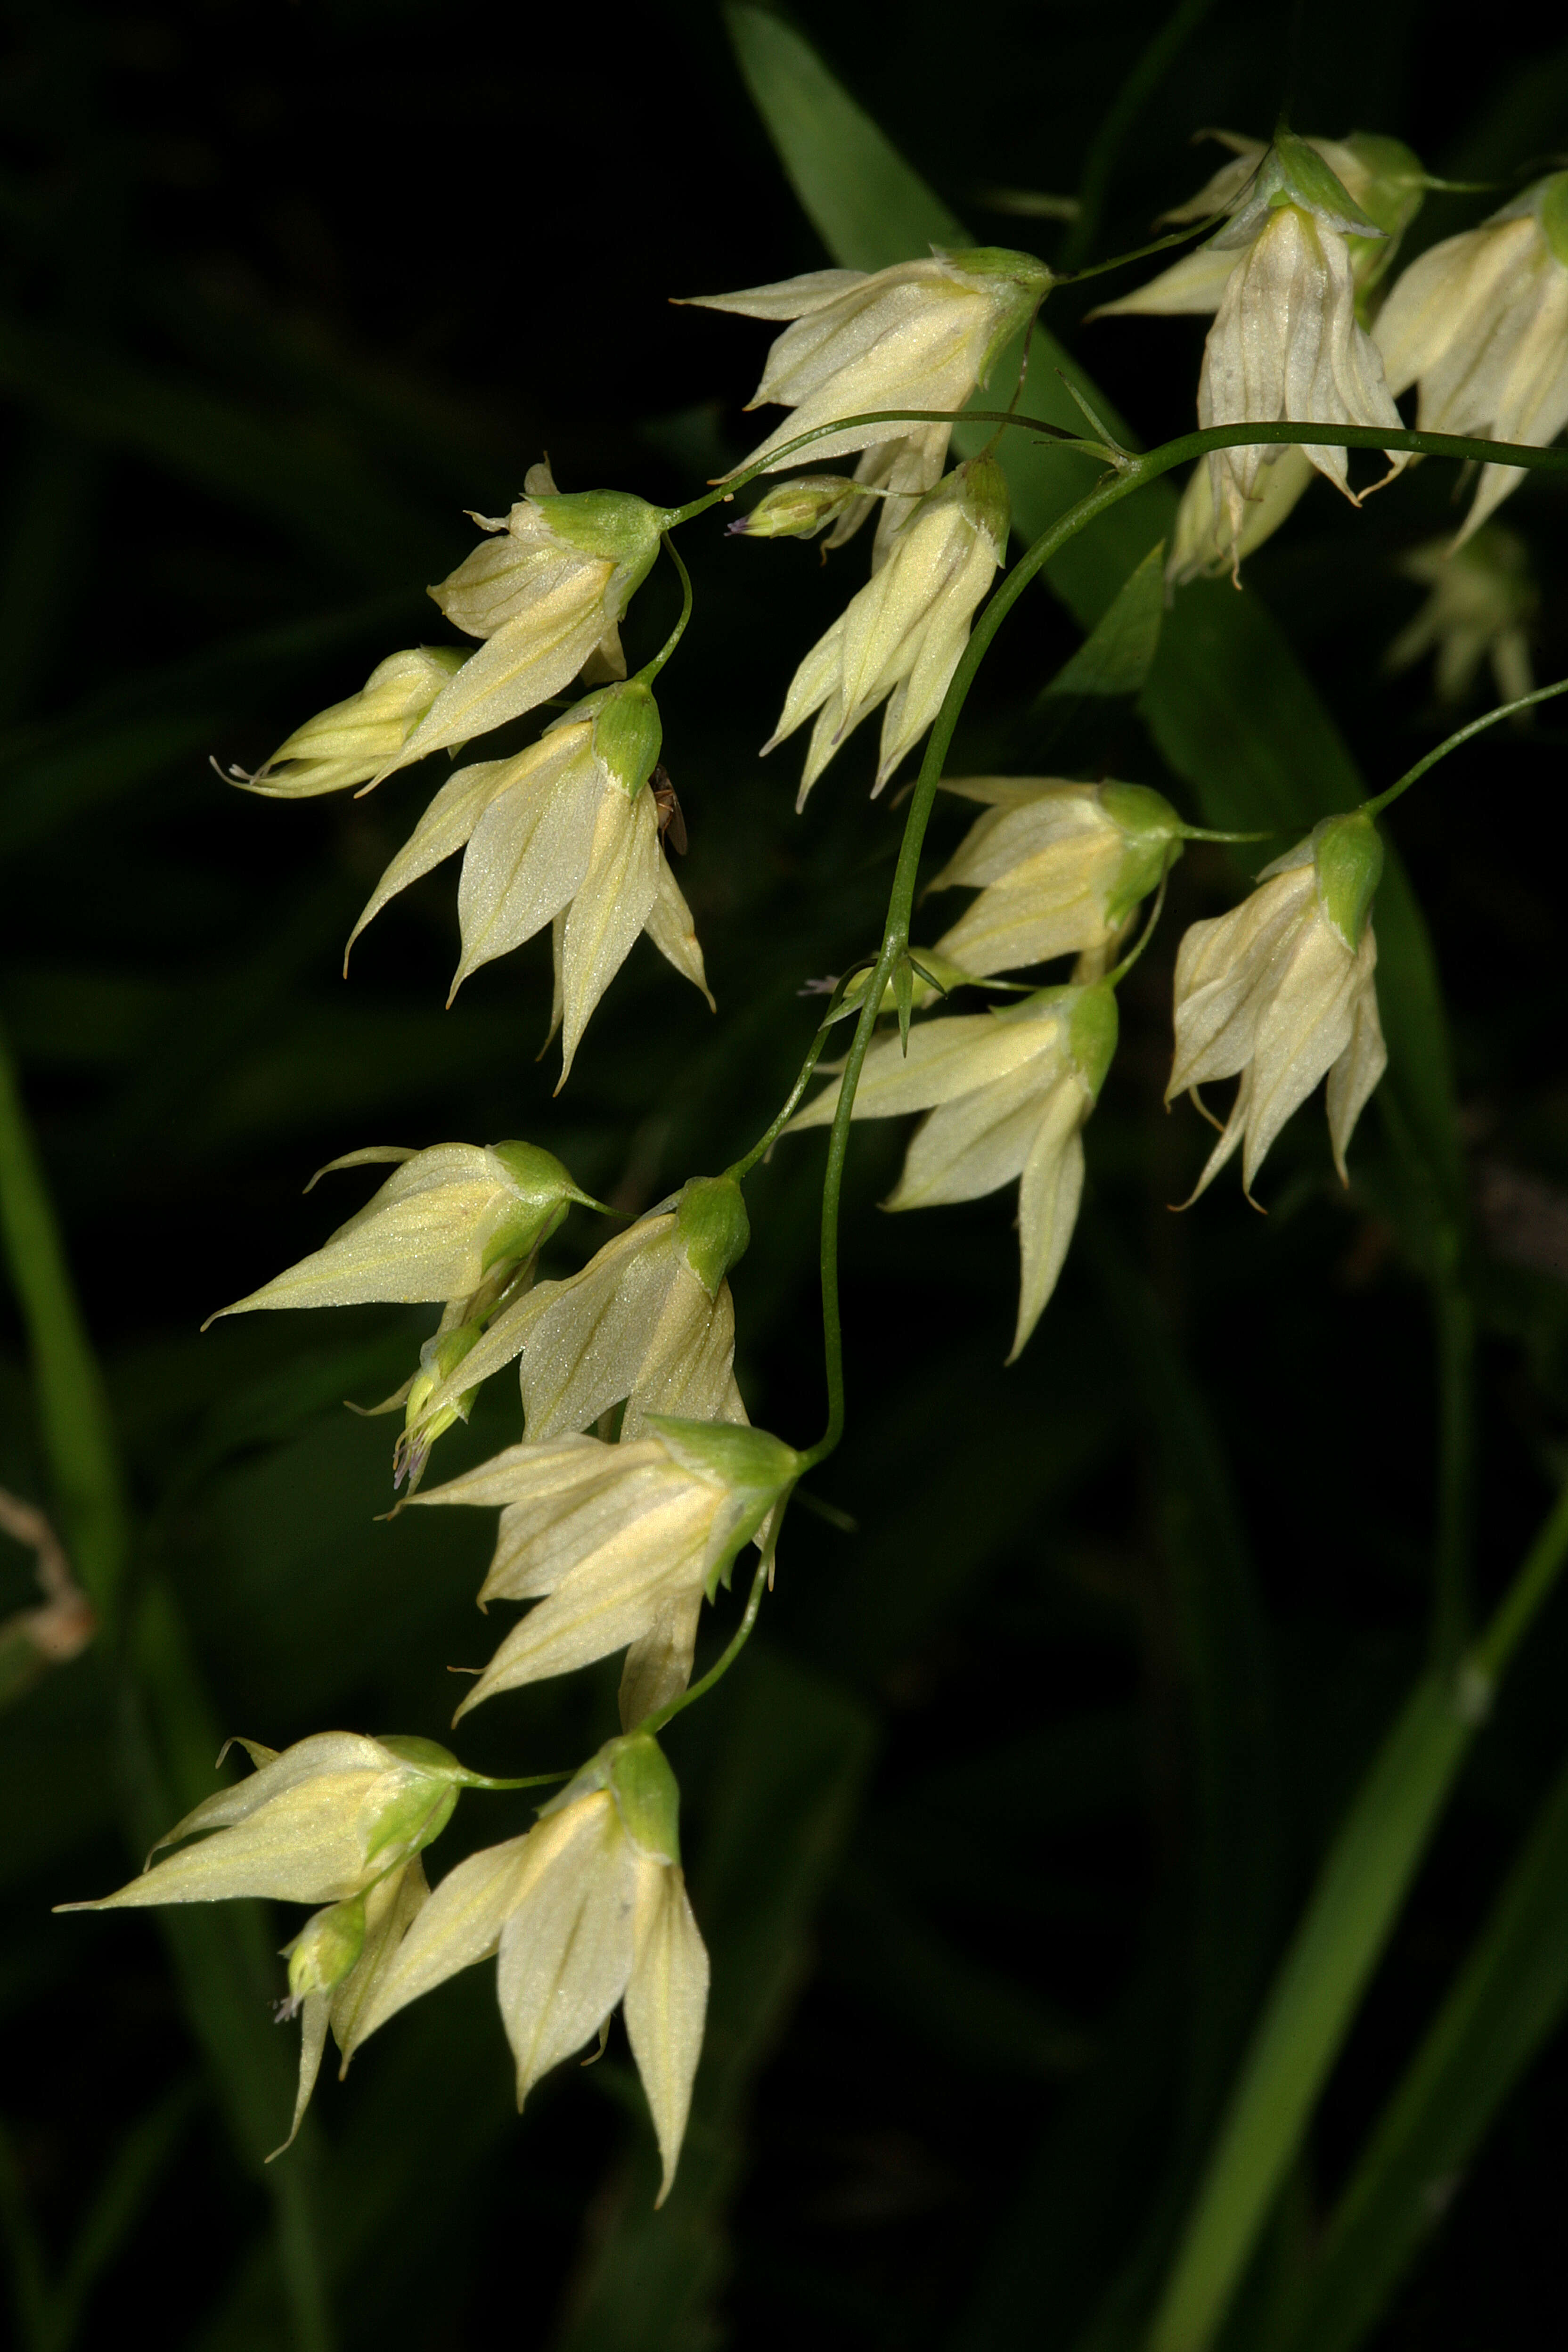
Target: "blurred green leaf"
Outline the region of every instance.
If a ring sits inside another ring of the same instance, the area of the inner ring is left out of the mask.
[[[1560,2025],[1568,1999],[1568,1775],[1565,1769],[1547,1798],[1485,1926],[1365,2147],[1336,2206],[1289,2326],[1280,2332],[1281,2352],[1352,2352],[1374,2326],[1404,2273],[1441,2222],[1494,2116],[1532,2060]]]

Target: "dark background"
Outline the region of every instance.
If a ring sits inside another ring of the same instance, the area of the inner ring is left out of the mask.
[[[797,748],[754,758],[800,656],[859,580],[865,542],[821,571],[815,550],[727,542],[715,515],[684,539],[697,618],[660,695],[690,835],[682,875],[721,1007],[715,1021],[644,943],[596,1017],[565,1095],[534,1065],[550,1001],[539,940],[442,1002],[455,954],[453,878],[442,869],[379,919],[339,979],[342,940],[423,802],[422,774],[368,799],[274,805],[224,790],[206,754],[253,765],[388,650],[444,634],[425,586],[548,450],[562,487],[689,496],[750,440],[766,329],[689,310],[668,296],[763,282],[822,264],[731,61],[721,17],[694,5],[565,13],[482,5],[7,9],[0,367],[0,996],[95,1342],[101,1349],[141,1533],[134,1575],[173,1591],[215,1721],[278,1745],[330,1725],[442,1735],[461,1664],[485,1649],[471,1602],[488,1528],[453,1513],[381,1525],[393,1425],[342,1413],[404,1378],[429,1319],[391,1309],[195,1326],[303,1252],[365,1194],[353,1175],[300,1199],[310,1170],[371,1141],[527,1135],[600,1195],[647,1204],[765,1125],[811,1033],[801,982],[839,970],[877,938],[898,819],[868,802],[870,729],[793,816]],[[1425,1296],[1388,1228],[1334,1181],[1315,1107],[1287,1130],[1263,1185],[1266,1223],[1226,1180],[1183,1219],[1166,1211],[1191,1186],[1204,1131],[1162,1110],[1171,964],[1182,924],[1234,898],[1239,870],[1217,849],[1180,867],[1160,940],[1123,994],[1124,1044],[1089,1137],[1090,1198],[1059,1295],[1021,1365],[1005,1372],[1016,1291],[1010,1204],[880,1218],[901,1140],[861,1130],[844,1228],[851,1431],[822,1491],[859,1523],[855,1536],[794,1514],[763,1633],[722,1691],[670,1737],[715,1967],[714,2076],[664,2237],[646,2223],[646,2126],[619,2029],[596,2073],[564,2070],[515,2118],[488,1969],[399,2021],[335,2084],[289,2162],[315,2216],[343,2347],[944,2347],[1122,2342],[1117,2294],[1159,2259],[1268,1964],[1425,1645],[1434,1488],[1432,1343]],[[305,2341],[264,2179],[235,2141],[205,2061],[199,2000],[150,1918],[51,1920],[50,1905],[124,1877],[123,1661],[97,1643],[0,1715],[6,2212],[59,2268],[106,2182],[133,2184],[84,2308],[85,2340],[159,2307],[167,2342],[218,2347]],[[1495,1591],[1540,1518],[1568,1410],[1568,1075],[1559,910],[1563,728],[1488,737],[1400,807],[1395,833],[1431,921],[1453,1024],[1479,1210],[1476,1295],[1484,1333],[1476,1577]],[[1091,132],[1163,8],[805,6],[797,20],[858,97],[955,208],[994,239],[1058,251],[1059,226],[984,208],[984,192],[1076,187]],[[1269,2243],[1286,2289],[1481,1919],[1561,1756],[1563,1612],[1548,1613],[1480,1742],[1321,2110]],[[1392,131],[1453,177],[1512,174],[1568,127],[1568,51],[1446,5],[1314,19],[1302,47],[1292,118],[1304,131]],[[1418,593],[1394,568],[1449,523],[1453,478],[1434,465],[1356,515],[1319,485],[1250,571],[1377,785],[1451,724],[1424,671],[1390,679],[1380,659]],[[1552,2048],[1510,2100],[1373,2338],[1390,2348],[1556,2341],[1568,2325],[1559,2242],[1568,2074]],[[1097,251],[1129,246],[1211,167],[1186,144],[1213,122],[1266,133],[1292,71],[1287,12],[1220,5],[1193,35],[1121,158]],[[754,1419],[806,1443],[822,1411],[814,1267],[820,1140],[786,1143],[752,1185],[737,1367]],[[1195,1551],[1229,1580],[1259,1857],[1230,1913],[1205,1857],[1199,1753],[1211,1661],[1194,1652],[1183,1564]],[[1203,321],[1110,321],[1079,335],[1088,291],[1053,299],[1052,322],[1148,441],[1187,429]],[[509,1698],[465,1725],[462,1753],[488,1770],[567,1763],[613,1728],[614,1671]],[[957,765],[1028,764],[1027,703],[1078,633],[1044,589],[1030,593],[987,669]],[[1543,608],[1535,644],[1543,679],[1568,640],[1557,482],[1533,478],[1501,519],[1530,542]],[[0,1302],[0,1481],[47,1504],[48,1476],[9,1303]],[[1084,771],[1168,783],[1135,716],[1115,712]],[[504,1379],[444,1446],[437,1475],[516,1434]],[[469,1798],[437,1858],[526,1822],[521,1799]],[[634,665],[668,628],[674,595],[657,572],[628,625]],[[1488,200],[1428,201],[1407,251],[1479,218]],[[1178,1526],[1173,1458],[1208,1514]],[[26,1555],[7,1547],[5,1607],[28,1596]],[[555,1271],[594,1245],[585,1220],[561,1237]]]

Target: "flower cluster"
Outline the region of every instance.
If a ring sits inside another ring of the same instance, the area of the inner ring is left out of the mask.
[[[416,1506],[495,1510],[497,1540],[478,1604],[520,1606],[457,1712],[618,1656],[620,1729],[519,1836],[471,1854],[430,1888],[422,1859],[465,1790],[535,1785],[478,1776],[430,1740],[322,1732],[279,1753],[245,1742],[256,1769],[186,1814],[135,1881],[88,1909],[259,1896],[311,1907],[288,1948],[288,2011],[303,2019],[297,2131],[331,2032],[343,2056],[458,1970],[492,1957],[519,2096],[623,2012],[669,2189],[687,2123],[704,2026],[709,1962],[681,1875],[677,1787],[656,1735],[739,1649],[762,1601],[791,1493],[838,1436],[804,1452],[751,1423],[737,1384],[731,1272],[749,1245],[744,1176],[777,1136],[832,1126],[839,1171],[850,1121],[918,1115],[888,1209],[938,1208],[1016,1186],[1021,1286],[1009,1362],[1026,1347],[1064,1267],[1086,1179],[1084,1135],[1118,1049],[1120,986],[1148,940],[1192,827],[1158,790],[1104,776],[940,775],[930,751],[880,951],[834,989],[826,1022],[857,1016],[855,1046],[801,1108],[822,1034],[787,1103],[748,1158],[687,1182],[563,1275],[539,1272],[572,1207],[611,1214],[539,1143],[366,1146],[330,1168],[391,1167],[368,1202],[310,1254],[218,1314],[390,1303],[440,1307],[416,1369],[377,1412],[403,1412],[393,1475]],[[808,470],[774,482],[731,530],[746,539],[851,538],[878,509],[868,575],[797,668],[766,751],[813,721],[796,807],[862,720],[882,709],[876,795],[939,717],[1007,552],[1012,510],[999,439],[948,467],[953,423],[1045,299],[1052,273],[1026,254],[979,247],[699,299],[704,307],[781,323],[754,398],[792,412],[707,498],[669,511],[617,490],[561,494],[544,465],[432,597],[470,646],[401,650],[234,782],[272,799],[362,789],[574,695],[526,743],[454,767],[375,887],[349,943],[404,889],[460,850],[455,982],[549,929],[564,1083],[594,1012],[642,932],[706,996],[704,957],[662,845],[672,809],[654,682],[691,608],[660,653],[628,677],[619,629],[668,533],[750,475],[855,456],[855,474]],[[1268,146],[1225,134],[1231,159],[1173,220],[1216,225],[1205,243],[1104,314],[1212,312],[1196,401],[1204,425],[1401,432],[1395,397],[1416,386],[1423,427],[1544,442],[1568,422],[1568,173],[1555,173],[1475,230],[1434,247],[1386,291],[1392,258],[1426,184],[1414,155],[1388,139],[1304,140],[1282,130]],[[1237,1088],[1192,1198],[1239,1151],[1247,1196],[1284,1123],[1322,1080],[1335,1168],[1384,1068],[1372,912],[1384,859],[1374,804],[1330,818],[1264,868],[1239,906],[1189,927],[1176,954],[1170,1100],[1233,1079]],[[1504,692],[1526,684],[1533,591],[1513,541],[1486,522],[1518,471],[1487,467],[1458,545],[1406,559],[1431,599],[1389,654],[1400,665],[1436,649],[1439,693],[1460,695],[1489,656]],[[1238,566],[1320,471],[1355,502],[1342,447],[1310,441],[1218,448],[1187,485],[1168,577]],[[520,1441],[421,1492],[433,1447],[496,1374],[517,1365]],[[916,860],[938,783],[979,812],[928,887],[972,894],[930,948],[909,946]],[[692,1687],[700,1630],[748,1544],[758,1553],[742,1625],[712,1672]]]

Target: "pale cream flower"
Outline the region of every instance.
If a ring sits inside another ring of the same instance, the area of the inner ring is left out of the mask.
[[[329,2029],[346,2062],[357,2023],[430,1890],[417,1854],[376,1880],[367,1891],[316,1913],[286,1950],[289,1962],[289,1995],[278,2014],[301,2016],[301,2042],[296,2104],[288,2137],[267,2161],[283,2154],[297,2136],[317,2081]]]
[[[541,1284],[499,1316],[448,1383],[431,1397],[426,1410],[436,1411],[457,1391],[488,1377],[521,1354],[520,1372],[527,1438],[534,1444],[587,1428],[624,1401],[623,1440],[643,1435],[650,1414],[668,1414],[700,1421],[744,1422],[746,1415],[733,1378],[734,1320],[727,1272],[745,1250],[750,1233],[740,1187],[731,1178],[690,1180],[672,1203],[647,1215],[602,1249],[577,1276]]]
[[[368,783],[399,756],[413,732],[469,656],[458,648],[422,647],[394,654],[380,663],[358,694],[317,714],[290,734],[261,768],[251,773],[231,765],[226,779],[249,792],[279,799],[314,796]]]
[[[1115,1049],[1118,1023],[1114,991],[1102,984],[1047,989],[1001,1011],[939,1019],[910,1029],[906,1055],[896,1032],[875,1040],[866,1057],[852,1108],[855,1119],[929,1111],[911,1141],[898,1185],[884,1205],[893,1211],[973,1200],[1019,1178],[1018,1224],[1022,1265],[1019,1309],[1010,1363],[1021,1353],[1055,1287],[1076,1221],[1085,1171],[1081,1130],[1094,1107]],[[841,1081],[836,1078],[784,1132],[830,1124],[837,1106]]]
[[[395,755],[383,763],[375,781],[437,750],[460,745],[535,708],[565,687],[596,659],[599,677],[625,677],[617,625],[654,560],[669,515],[630,494],[609,491],[557,494],[545,465],[530,469],[524,497],[502,518],[474,517],[491,536],[430,594],[454,626],[486,642],[467,659]]]
[[[1412,551],[1399,562],[1400,572],[1431,592],[1424,604],[1387,649],[1384,667],[1398,673],[1435,652],[1435,683],[1439,701],[1460,703],[1468,694],[1483,661],[1489,661],[1499,701],[1511,701],[1529,694],[1533,684],[1529,632],[1540,603],[1524,543],[1500,526],[1489,524],[1457,548],[1446,538]]]
[[[1260,419],[1401,425],[1376,352],[1362,323],[1364,303],[1422,201],[1424,181],[1418,160],[1398,142],[1359,134],[1343,142],[1281,136],[1270,148],[1223,134],[1238,153],[1195,199],[1166,217],[1180,220],[1230,207],[1236,215],[1212,240],[1132,294],[1102,308],[1098,316],[1218,312],[1206,342],[1197,401],[1203,426]],[[1344,451],[1324,445],[1258,445],[1213,454],[1189,480],[1179,513],[1166,574],[1177,582],[1238,564],[1285,520],[1317,469],[1351,497]],[[1390,453],[1394,472],[1406,459]]]
[[[1568,424],[1568,173],[1556,173],[1527,191],[1479,228],[1441,242],[1414,261],[1392,289],[1374,329],[1391,388],[1397,394],[1418,383],[1417,429],[1545,446]],[[1523,469],[1493,464],[1483,467],[1468,519],[1456,544],[1462,544],[1524,479]]]
[[[679,1861],[677,1786],[657,1742],[644,1734],[610,1742],[524,1836],[473,1855],[448,1874],[419,1913],[356,2021],[351,2048],[356,2048],[397,2011],[466,1967],[496,1955],[499,2003],[516,2064],[518,2106],[545,2073],[592,2042],[620,2002],[654,2126],[664,2169],[658,2203],[668,2194],[679,2159],[703,2034],[709,1978],[708,1958],[687,1895]]]
[[[1402,142],[1379,135],[1357,133],[1342,142],[1310,137],[1289,142],[1293,151],[1306,149],[1321,163],[1366,222],[1360,235],[1349,212],[1342,215],[1358,293],[1363,298],[1385,273],[1424,199],[1426,180],[1419,160]],[[1215,310],[1241,254],[1237,245],[1216,236],[1125,297],[1099,307],[1092,315],[1207,315]],[[1232,160],[1219,168],[1195,196],[1159,215],[1156,226],[1181,226],[1216,215],[1242,214],[1270,152],[1268,143],[1235,132],[1206,133],[1232,151]],[[1292,197],[1294,202],[1326,196],[1331,215],[1338,209],[1331,193],[1319,184]]]
[[[516,1140],[486,1147],[452,1142],[413,1152],[399,1147],[370,1147],[333,1161],[321,1173],[391,1160],[402,1163],[363,1209],[342,1224],[325,1244],[263,1286],[207,1319],[251,1310],[387,1302],[409,1303],[465,1301],[498,1268],[527,1260],[560,1223],[570,1203],[601,1206],[576,1186],[563,1164],[539,1147]]]
[[[1356,814],[1323,821],[1308,839],[1264,870],[1258,888],[1231,914],[1191,926],[1180,944],[1175,974],[1175,1054],[1166,1102],[1201,1085],[1239,1074],[1236,1103],[1191,1197],[1195,1200],[1244,1142],[1243,1182],[1249,1198],[1258,1169],[1283,1125],[1326,1074],[1329,1126],[1336,1169],[1348,1183],[1344,1156],[1354,1125],[1387,1065],[1373,983],[1377,950],[1369,915],[1383,862],[1382,845],[1371,819]]]
[[[773,343],[751,408],[775,402],[795,412],[742,462],[749,467],[801,435],[839,418],[879,411],[918,409],[958,411],[987,380],[997,356],[1033,315],[1052,282],[1050,271],[1032,256],[1003,248],[981,247],[942,253],[869,273],[848,269],[822,269],[780,283],[709,298],[688,298],[697,306],[774,320],[794,320]],[[823,459],[879,446],[899,447],[900,455],[883,461],[905,493],[928,490],[941,476],[951,428],[883,425],[848,427],[813,445],[809,457]]]
[[[641,932],[711,1002],[689,908],[663,855],[649,778],[658,760],[662,733],[656,703],[648,686],[636,679],[603,689],[552,726],[538,741],[515,756],[460,768],[440,789],[404,848],[388,866],[350,936],[349,949],[390,899],[461,847],[465,852],[458,895],[462,951],[451,995],[472,971],[552,925],[558,995],[551,1034],[563,1022],[563,1085],[593,1012]]]
[[[934,718],[967,643],[973,611],[990,586],[1005,551],[1009,509],[1005,481],[996,462],[985,457],[959,467],[923,499],[895,538],[890,556],[800,665],[790,688],[778,725],[763,750],[764,755],[817,713],[795,806],[803,808],[813,783],[848,734],[886,698],[875,792],[879,791]]]
[[[1089,784],[1033,778],[978,777],[943,781],[945,789],[987,805],[952,857],[929,886],[933,890],[962,885],[977,887],[980,895],[937,944],[936,953],[976,978],[1032,965],[1060,955],[1103,950],[1116,939],[1139,903],[1153,890],[1182,852],[1182,822],[1163,796],[1145,787],[1118,783]]]
[[[537,1604],[509,1634],[457,1713],[459,1717],[498,1692],[572,1670],[625,1648],[627,1653],[619,1696],[623,1727],[629,1730],[688,1685],[700,1607],[799,1474],[799,1455],[774,1437],[747,1426],[653,1417],[644,1437],[614,1444],[580,1433],[516,1446],[420,1498],[422,1503],[501,1507],[497,1547],[479,1600],[534,1601]]]
[[[475,1780],[446,1749],[428,1740],[331,1732],[313,1735],[280,1752],[239,1739],[256,1768],[245,1780],[203,1801],[156,1843],[152,1853],[187,1839],[202,1838],[159,1863],[150,1859],[142,1874],[107,1898],[56,1906],[64,1911],[146,1907],[171,1902],[206,1902],[251,1896],[310,1904],[335,1903],[358,1895],[433,1841],[448,1822],[461,1788]]]

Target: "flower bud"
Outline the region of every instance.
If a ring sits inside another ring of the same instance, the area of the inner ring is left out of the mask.
[[[729,525],[728,534],[769,539],[783,536],[810,539],[857,507],[868,507],[873,503],[851,478],[825,474],[789,478],[771,488],[752,509]]]
[[[242,1740],[256,1767],[249,1778],[205,1800],[159,1841],[153,1851],[201,1834],[203,1842],[146,1866],[143,1874],[105,1899],[59,1906],[67,1910],[149,1906],[167,1902],[210,1901],[246,1895],[329,1905],[362,1895],[374,1882],[427,1846],[447,1824],[462,1786],[472,1778],[446,1749],[426,1739],[371,1738],[344,1732],[315,1734],[281,1753]]]
[[[286,1950],[289,1962],[288,1976],[289,1999],[285,2013],[292,2015],[309,1996],[332,1993],[347,1979],[360,1959],[365,1940],[366,1914],[363,1895],[353,1897],[317,1912]]]
[[[553,1155],[524,1142],[489,1147],[448,1143],[410,1154],[370,1202],[320,1249],[260,1288],[207,1319],[255,1309],[386,1302],[415,1303],[465,1299],[497,1265],[528,1259],[561,1222],[570,1202],[596,1207]],[[331,1169],[359,1160],[355,1153]]]
[[[296,730],[253,775],[233,767],[227,775],[239,788],[274,798],[303,798],[347,789],[370,782],[401,753],[410,736],[468,656],[463,649],[443,647],[422,647],[395,654],[382,661],[358,693],[322,711]]]

